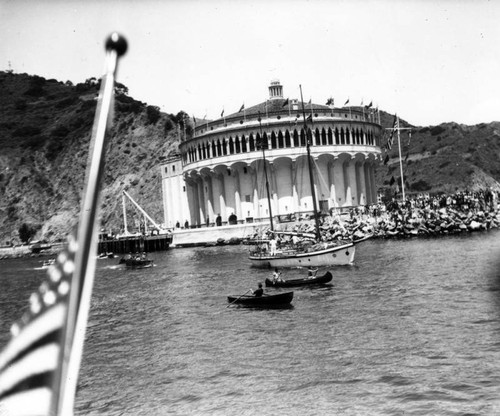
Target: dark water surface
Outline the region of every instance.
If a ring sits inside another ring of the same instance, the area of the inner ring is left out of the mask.
[[[256,310],[227,306],[227,294],[241,294],[269,275],[269,271],[250,268],[246,246],[181,249],[152,254],[157,267],[140,270],[125,270],[114,260],[98,260],[98,268],[76,403],[75,415],[499,415],[500,409],[500,230],[463,236],[399,241],[391,240],[367,241],[358,246],[355,266],[332,268],[333,283],[316,289],[306,288],[295,289],[293,308],[281,310]],[[40,264],[36,258],[0,261],[0,343],[5,343],[10,325],[26,307],[29,294],[45,277],[44,271],[33,269]],[[285,278],[304,275],[303,270],[284,272]]]

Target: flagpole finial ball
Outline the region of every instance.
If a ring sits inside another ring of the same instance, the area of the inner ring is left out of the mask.
[[[116,32],[112,32],[107,39],[105,44],[106,50],[114,50],[117,52],[118,56],[121,56],[125,54],[127,50],[128,45],[126,40],[123,36]]]

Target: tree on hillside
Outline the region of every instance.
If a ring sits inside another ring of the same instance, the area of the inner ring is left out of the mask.
[[[159,107],[150,105],[146,107],[146,112],[149,125],[150,124],[156,124],[160,117],[160,111]]]
[[[29,242],[36,233],[37,232],[36,228],[29,224],[25,223],[23,223],[19,229],[19,237],[21,241],[25,244]]]

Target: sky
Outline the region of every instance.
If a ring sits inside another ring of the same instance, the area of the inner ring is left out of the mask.
[[[101,76],[104,68],[104,42],[109,33],[118,31],[128,39],[129,50],[120,62],[117,80],[129,88],[129,95],[169,113],[185,112],[198,118],[217,119],[224,110],[226,116],[239,110],[242,104],[248,107],[266,101],[271,80],[277,79],[282,83],[285,98],[300,98],[300,84],[306,101],[322,104],[331,96],[340,107],[349,99],[351,106],[371,103],[382,110],[397,114],[412,124],[423,126],[452,122],[470,125],[500,120],[500,1],[474,0],[406,0],[246,0],[97,1],[53,0],[0,0],[0,69],[78,83],[88,78]]]

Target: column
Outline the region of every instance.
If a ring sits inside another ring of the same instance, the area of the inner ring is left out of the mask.
[[[358,191],[358,205],[366,205],[366,188],[365,175],[364,171],[363,162],[357,162],[356,165],[356,172]]]
[[[335,159],[333,163],[333,179],[334,183],[336,200],[335,201],[335,206],[340,207],[344,206],[346,202],[346,190],[345,185],[344,174],[343,161],[339,159]]]

